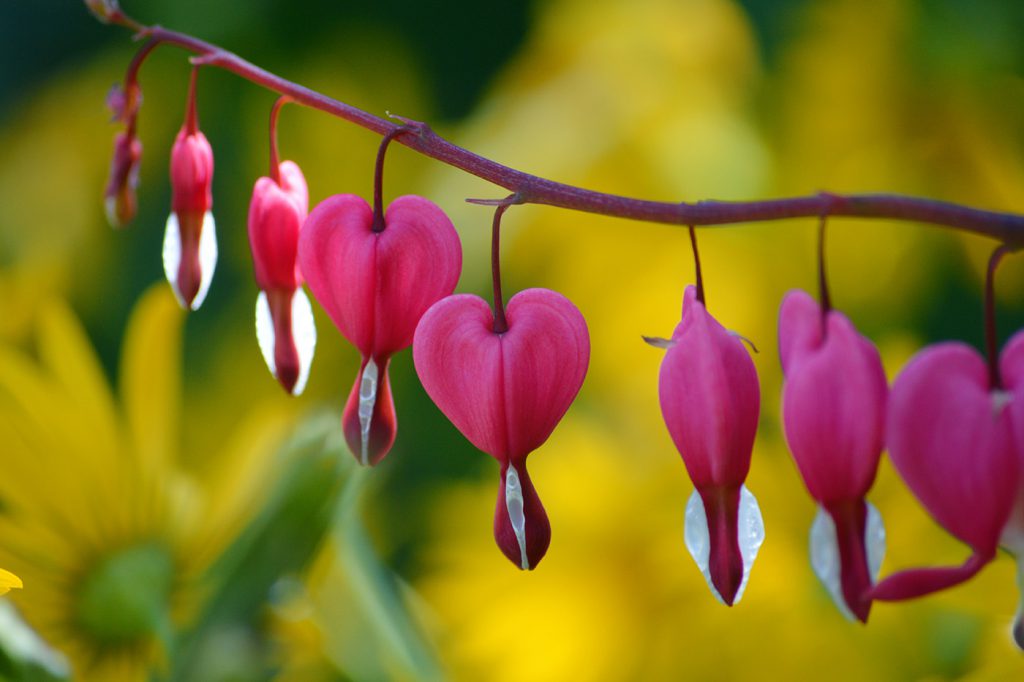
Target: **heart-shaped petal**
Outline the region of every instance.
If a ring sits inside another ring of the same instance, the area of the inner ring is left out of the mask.
[[[344,336],[358,348],[365,357],[374,357],[380,363],[412,342],[414,332],[421,316],[432,304],[453,291],[461,271],[461,246],[453,225],[440,208],[423,197],[403,196],[394,200],[385,212],[385,230],[374,233],[372,209],[360,196],[334,195],[320,203],[309,215],[302,229],[299,244],[299,264],[312,292]]]
[[[891,393],[887,433],[891,457],[902,478],[930,513],[944,528],[986,558],[994,554],[1018,487],[1018,464],[1013,447],[1009,416],[998,392],[991,391],[986,364],[974,350],[963,344],[945,342],[918,353],[896,379]]]
[[[506,308],[507,330],[500,334],[493,333],[493,314],[485,301],[474,295],[456,295],[441,300],[424,315],[415,335],[413,351],[416,369],[424,388],[440,409],[475,446],[505,463],[518,463],[547,439],[581,388],[589,360],[589,337],[584,319],[574,305],[562,295],[546,289],[528,289],[513,296]]]

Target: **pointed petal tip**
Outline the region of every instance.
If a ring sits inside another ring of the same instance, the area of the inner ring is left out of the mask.
[[[198,232],[198,242],[193,239],[188,239],[189,247],[183,247],[183,237],[178,216],[175,212],[171,212],[166,223],[162,252],[162,260],[166,278],[183,309],[196,311],[203,303],[208,293],[218,258],[218,249],[216,239],[215,222],[211,212],[205,211]]]
[[[350,450],[358,462],[364,466],[375,466],[387,455],[394,443],[397,432],[397,423],[388,374],[388,358],[378,362],[370,357],[360,369],[346,404],[342,419],[343,431]]]
[[[744,485],[730,495],[723,495],[721,500],[715,499],[709,494],[708,499],[712,501],[711,522],[709,525],[705,499],[696,489],[687,502],[684,530],[685,545],[700,569],[713,595],[723,604],[731,606],[739,602],[745,591],[753,564],[765,537],[763,519],[756,499]]]
[[[303,290],[299,287],[285,299],[280,291],[273,292],[276,303],[272,306],[266,291],[261,291],[257,298],[255,314],[255,326],[258,344],[267,367],[287,393],[293,396],[301,395],[308,381],[316,343],[316,332],[311,305]],[[274,309],[285,307],[290,311],[290,316],[285,318],[283,309],[276,312],[281,321],[275,321]],[[284,345],[279,348],[279,337]]]
[[[518,469],[511,463],[503,470],[494,519],[494,538],[501,552],[519,569],[525,571],[533,571],[545,555],[550,544],[551,530],[548,518],[523,462]]]

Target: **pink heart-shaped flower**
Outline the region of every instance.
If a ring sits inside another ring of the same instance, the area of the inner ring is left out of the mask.
[[[416,332],[413,347],[414,362],[422,384],[435,403],[469,441],[501,462],[501,483],[495,515],[494,535],[504,555],[523,569],[533,569],[545,553],[550,540],[550,525],[525,466],[527,455],[545,442],[581,388],[589,360],[589,336],[583,316],[567,298],[547,289],[529,289],[516,294],[506,306],[507,331],[495,334],[493,313],[487,303],[475,295],[453,295],[435,304],[423,317]]]
[[[837,310],[824,311],[808,293],[798,290],[787,293],[780,308],[779,350],[786,381],[783,392],[783,420],[787,442],[810,494],[821,505],[811,531],[812,566],[843,613],[866,623],[872,603],[863,597],[876,576],[884,550],[884,532],[878,512],[864,499],[874,480],[884,443],[888,387],[880,357],[874,346]]]
[[[658,344],[668,347],[659,374],[659,397],[663,418],[696,489],[687,506],[685,532],[686,544],[716,597],[730,606],[741,598],[763,536],[763,522],[755,499],[743,484],[749,471],[759,414],[760,394],[755,366],[739,338],[724,328],[707,310],[693,285],[685,289],[681,319],[670,340]]]
[[[993,389],[985,362],[972,348],[960,343],[940,343],[917,354],[897,378],[891,391],[887,432],[891,458],[904,481],[938,523],[973,549],[973,556],[958,568],[933,568],[905,571],[886,578],[871,591],[871,597],[886,600],[899,600],[927,594],[966,581],[994,557],[1019,486],[1019,470],[1009,410],[1010,394],[1002,389]]]
[[[311,211],[302,229],[299,242],[299,264],[310,289],[342,334],[360,350],[363,360],[342,419],[348,445],[363,464],[376,464],[387,452],[394,441],[396,425],[388,384],[387,367],[390,356],[411,344],[418,321],[430,306],[454,290],[461,271],[461,246],[455,228],[442,210],[428,200],[417,196],[403,196],[394,200],[385,212],[384,229],[374,232],[373,210],[362,198],[351,194],[330,196]]]

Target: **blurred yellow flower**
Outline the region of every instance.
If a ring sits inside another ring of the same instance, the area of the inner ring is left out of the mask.
[[[167,660],[174,630],[186,624],[204,597],[204,573],[249,519],[271,476],[270,458],[284,434],[286,421],[280,413],[258,410],[229,438],[202,476],[184,471],[176,462],[182,313],[164,285],[143,296],[130,319],[120,363],[120,406],[80,325],[64,304],[50,304],[40,313],[35,358],[9,347],[0,347],[0,442],[4,443],[4,474],[1,478],[0,561],[24,576],[31,588],[11,598],[28,623],[68,657],[76,680],[143,680]]]
[[[13,588],[22,588],[23,584],[20,578],[7,570],[0,569],[0,595],[5,594]]]

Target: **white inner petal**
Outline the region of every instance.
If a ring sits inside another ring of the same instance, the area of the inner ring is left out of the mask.
[[[526,549],[525,528],[524,500],[522,492],[521,483],[517,470],[510,464],[506,472],[505,493],[506,510],[520,549],[521,567],[524,571],[530,568]]]
[[[218,257],[218,249],[216,237],[215,223],[211,212],[207,211],[204,216],[199,245],[199,258],[201,279],[199,289],[192,303],[192,309],[197,310],[205,299],[211,284]]]
[[[175,296],[182,307],[188,308],[179,291],[178,284],[178,276],[181,254],[180,230],[176,214],[171,211],[166,224],[162,252],[162,258],[165,276],[170,285]]]
[[[741,489],[738,519],[738,542],[744,566],[743,578],[734,599],[734,604],[738,603],[744,592],[747,585],[752,567],[765,537],[765,529],[762,515],[755,497],[744,484]]]
[[[810,531],[810,558],[813,570],[821,582],[826,588],[834,603],[845,617],[852,621],[857,620],[846,603],[842,593],[841,580],[841,565],[834,521],[827,512],[819,506]]]
[[[292,332],[299,359],[299,374],[293,390],[293,395],[300,395],[306,386],[309,376],[317,339],[312,307],[308,298],[303,289],[300,287],[295,290],[292,301]]]
[[[204,300],[209,290],[218,257],[218,250],[216,238],[215,223],[211,212],[207,211],[204,215],[199,244],[199,258],[201,281],[196,295],[191,304],[192,311],[198,309]],[[182,255],[181,245],[180,226],[176,214],[171,211],[166,224],[162,252],[162,259],[166,278],[180,304],[185,308],[189,308],[180,292],[178,278],[178,274]]]
[[[743,576],[733,601],[734,604],[739,602],[745,590],[753,563],[765,537],[763,519],[756,499],[744,485],[741,489],[738,517],[738,543],[743,563]],[[721,602],[725,603],[712,581],[709,567],[710,555],[710,534],[703,502],[698,492],[694,490],[688,501],[685,514],[684,539],[687,548],[697,564],[714,596]]]
[[[378,376],[378,368],[372,357],[368,361],[363,371],[359,391],[359,401],[358,414],[361,432],[361,464],[368,465],[368,451],[371,422],[377,396]]]
[[[1024,651],[1024,555],[1017,555],[1017,580],[1018,586],[1021,596],[1017,612],[1014,619],[1011,633],[1018,648]]]
[[[991,396],[993,415],[994,417],[998,417],[1002,411],[1012,400],[1012,394],[1008,391],[996,389],[991,392]]]
[[[257,340],[263,357],[272,375],[277,376],[274,348],[275,344],[275,337],[274,326],[267,296],[264,291],[260,291],[257,299],[255,312],[256,330]]]
[[[842,614],[851,621],[857,620],[849,608],[843,595],[841,579],[841,562],[835,525],[832,518],[820,505],[810,531],[810,557],[813,570]],[[886,546],[886,536],[880,513],[872,504],[867,503],[867,515],[864,542],[869,572],[873,581],[878,578]]]
[[[881,565],[886,551],[886,534],[881,515],[875,506],[866,501],[867,511],[865,534],[865,543],[869,573],[873,582],[877,581],[881,569]]]

